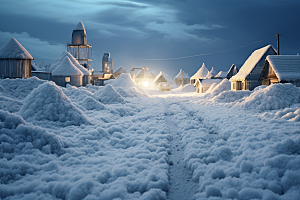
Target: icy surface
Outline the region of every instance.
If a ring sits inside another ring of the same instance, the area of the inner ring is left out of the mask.
[[[11,38],[10,40],[3,45],[0,49],[0,58],[7,58],[24,59],[28,59],[33,60],[33,58],[30,54],[15,38]]]
[[[163,93],[149,89],[142,90],[138,87],[124,87],[125,80],[118,85],[115,79],[115,85],[78,87],[68,86],[62,89],[51,82],[32,79],[0,80],[0,93],[2,97],[14,99],[22,106],[21,110],[8,111],[11,104],[2,104],[0,110],[0,198],[5,199],[149,199],[218,199],[263,199],[298,200],[300,195],[300,120],[299,88],[289,84],[279,84],[256,88],[254,91],[234,91],[226,90],[226,80],[215,87],[216,93],[200,94],[194,92],[174,91]],[[122,97],[122,103],[105,103],[97,99],[105,96],[108,101]],[[58,117],[58,121],[53,120],[52,116]],[[64,122],[59,119],[70,119]]]

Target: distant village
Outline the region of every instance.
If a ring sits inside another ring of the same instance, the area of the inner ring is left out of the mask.
[[[262,85],[268,85],[278,83],[291,83],[300,88],[300,56],[296,55],[278,55],[278,51],[270,45],[264,47],[256,50],[248,58],[243,65],[232,64],[228,71],[224,71],[216,72],[214,69],[208,70],[204,63],[198,71],[191,77],[181,69],[176,77],[172,80],[165,74],[162,71],[157,75],[146,67],[140,68],[132,68],[130,72],[132,78],[138,86],[157,88],[161,91],[171,91],[170,81],[174,81],[174,86],[183,86],[189,84],[193,84],[197,93],[206,93],[210,87],[217,85],[224,79],[228,79],[231,84],[231,90],[252,90],[256,87]],[[50,64],[45,63],[38,66],[31,61],[34,59],[28,51],[14,38],[12,38],[0,48],[0,78],[29,78],[34,76],[40,79],[52,81],[58,85],[64,87],[68,84],[74,86],[84,86],[88,84],[99,86],[105,85],[105,80],[116,79],[123,73],[128,73],[122,66],[114,71],[113,66],[113,60],[110,53],[104,53],[102,60],[102,71],[95,71],[92,67],[92,45],[87,42],[87,36],[85,28],[82,22],[79,22],[73,31],[71,42],[67,44],[67,51],[63,52],[61,56],[56,59]]]

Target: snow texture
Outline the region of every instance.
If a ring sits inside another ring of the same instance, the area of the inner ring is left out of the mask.
[[[220,83],[213,88],[211,92],[213,96],[214,95],[215,96],[219,94],[224,91],[227,91],[231,89],[231,84],[228,79],[223,79]]]
[[[202,67],[190,78],[193,79],[202,79],[206,78],[206,76],[208,73],[209,72],[204,63],[203,63]]]
[[[62,55],[59,60],[58,63],[60,63],[59,61],[63,61],[65,57],[68,57],[72,63],[73,64],[84,74],[82,75],[90,75],[90,73],[86,68],[79,64],[79,63],[69,52],[65,51]]]
[[[137,86],[136,84],[131,77],[130,74],[126,73],[122,74],[119,74],[121,75],[117,78],[119,79],[113,79],[106,81],[105,80],[105,84],[110,84],[114,87],[121,87],[128,88]]]
[[[245,62],[237,74],[232,77],[231,77],[230,81],[241,81],[246,79],[246,78],[251,72],[264,55],[268,50],[270,48],[274,48],[270,45],[268,45],[264,47],[254,51],[250,56]]]
[[[279,81],[287,81],[300,79],[300,56],[296,55],[268,55],[266,59],[269,63],[270,65],[268,66],[272,67]]]
[[[226,77],[228,73],[226,72],[221,71],[213,77],[218,78],[226,78]]]
[[[11,38],[10,40],[3,45],[0,49],[0,58],[2,58],[9,59],[7,58],[16,59],[28,59],[33,60],[33,58],[30,54],[15,38]]]
[[[125,103],[125,101],[123,97],[119,94],[111,84],[107,84],[103,89],[98,91],[94,93],[94,98],[104,104],[110,104],[121,103]]]
[[[71,61],[69,57],[65,57],[61,63],[52,71],[52,75],[55,76],[82,76],[84,75]]]
[[[183,86],[180,85],[178,88],[174,89],[174,91],[185,92],[196,92],[196,87],[194,87],[194,84],[187,84]]]
[[[73,104],[66,96],[60,88],[52,82],[47,82],[42,84],[31,92],[24,101],[24,103],[19,113],[25,120],[32,121],[41,121],[46,120],[51,121],[63,126],[76,125],[78,126],[82,124],[90,124],[89,120],[86,118],[84,113],[76,107]]]
[[[175,77],[175,79],[182,79],[182,69],[180,69],[180,71]],[[189,79],[190,78],[187,73],[183,71],[183,78],[185,79]]]

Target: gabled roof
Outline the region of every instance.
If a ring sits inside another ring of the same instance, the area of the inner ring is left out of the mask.
[[[10,40],[3,45],[0,49],[0,58],[4,58],[9,59],[7,58],[16,59],[28,59],[33,60],[33,58],[29,52],[14,38],[11,38]]]
[[[80,21],[76,26],[74,30],[83,30],[84,32],[85,33],[86,33],[85,28],[82,22]]]
[[[255,50],[245,62],[237,74],[231,77],[230,81],[240,81],[245,80],[248,75],[250,74],[257,64],[262,58],[269,49],[273,49],[275,53],[277,51],[271,46],[273,45],[268,45],[264,47],[259,49]]]
[[[200,84],[201,87],[208,87],[212,85],[213,83],[217,83],[218,84],[224,80],[220,79],[198,79],[195,84],[196,85]]]
[[[155,83],[160,77],[162,77],[167,81],[165,77],[164,78],[163,74],[161,70],[160,72],[155,78],[153,82]]]
[[[144,71],[146,71],[146,78],[150,78],[148,77],[153,78],[155,78],[155,74],[154,73],[147,70],[143,70],[143,69],[139,71],[135,77],[136,78],[144,78]]]
[[[84,74],[71,62],[70,58],[66,56],[63,60],[61,64],[60,64],[52,71],[52,75],[55,76],[72,76],[76,75],[79,76],[83,76]]]
[[[204,79],[206,76],[208,72],[208,69],[206,68],[204,62],[202,66],[191,78],[192,79]]]
[[[229,70],[226,76],[227,79],[229,79],[233,76],[237,74],[239,71],[238,67],[234,64],[233,63]]]
[[[175,78],[176,80],[177,78],[180,79],[182,78],[182,69],[180,69],[180,72],[178,74]],[[189,78],[188,74],[183,71],[183,78],[185,79],[189,79]]]
[[[122,66],[118,68],[114,73],[126,73],[126,71]]]
[[[294,55],[268,55],[266,59],[272,67],[279,81],[283,81],[294,80],[300,79],[300,56]]]

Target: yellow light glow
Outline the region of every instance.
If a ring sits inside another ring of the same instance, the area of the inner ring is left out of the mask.
[[[148,87],[149,86],[149,82],[145,81],[144,80],[143,85],[144,87]]]

